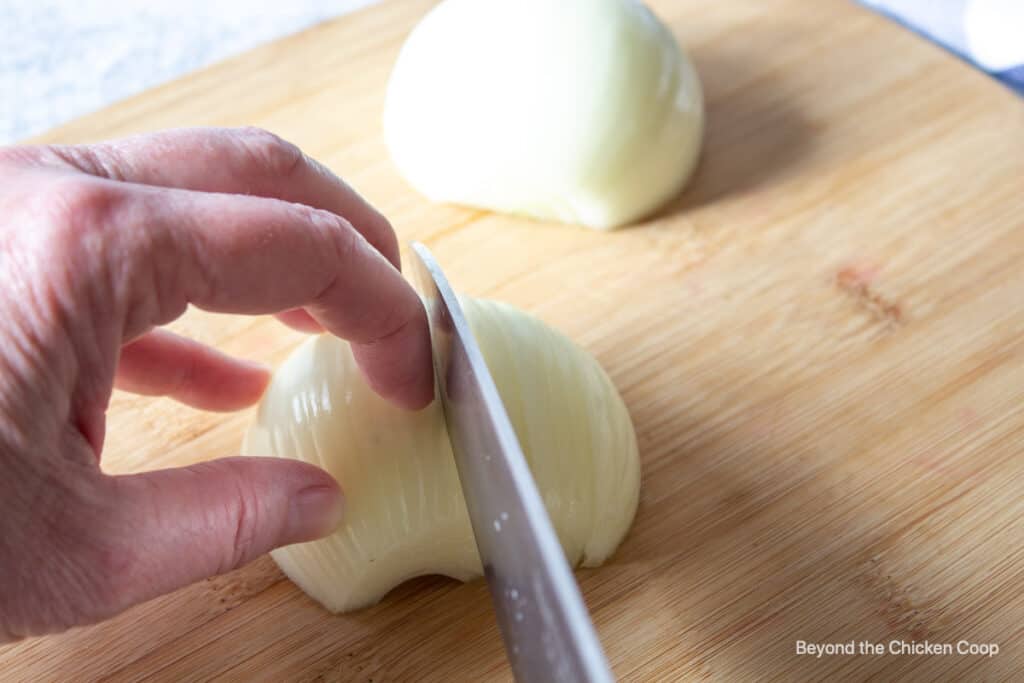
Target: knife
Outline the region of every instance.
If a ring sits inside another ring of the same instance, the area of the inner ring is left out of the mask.
[[[606,683],[614,680],[579,590],[527,464],[524,454],[482,355],[455,294],[435,259],[422,243],[412,243],[414,269],[427,310],[440,398],[470,519],[510,664],[517,681],[533,683]]]

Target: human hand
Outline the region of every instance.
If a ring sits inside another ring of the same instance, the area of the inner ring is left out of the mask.
[[[176,130],[92,146],[0,148],[0,642],[95,622],[162,593],[249,562],[271,548],[324,536],[340,522],[341,496],[337,483],[324,471],[299,461],[270,458],[226,458],[189,467],[122,476],[109,476],[99,470],[106,410],[113,386],[142,394],[167,395],[205,410],[233,410],[257,402],[268,381],[268,371],[160,329],[192,305],[209,311],[249,314],[276,313],[289,325],[308,331],[327,330],[353,342],[353,351],[373,388],[408,409],[422,407],[433,398],[429,335],[421,300],[400,275],[397,240],[387,221],[341,181],[293,146],[262,130]]]

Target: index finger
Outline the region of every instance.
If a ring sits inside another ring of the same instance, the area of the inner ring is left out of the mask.
[[[56,146],[43,149],[57,156],[57,161],[94,176],[131,183],[208,192],[243,194],[279,199],[329,211],[344,218],[397,268],[401,269],[398,242],[390,223],[352,188],[322,164],[305,154],[295,145],[264,129],[248,128],[191,128],[160,131],[89,145]]]
[[[52,255],[68,261],[78,296],[113,302],[123,318],[122,339],[127,340],[178,317],[189,304],[215,312],[262,314],[303,307],[328,331],[352,342],[353,352],[370,385],[383,396],[408,408],[419,408],[433,400],[433,388],[429,330],[422,301],[398,270],[346,221],[332,213],[276,200],[257,197],[131,186],[90,179],[63,194],[79,224],[91,224],[91,229],[61,246],[68,253]],[[110,286],[113,291],[95,291]]]

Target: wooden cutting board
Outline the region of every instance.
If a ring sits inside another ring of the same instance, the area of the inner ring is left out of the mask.
[[[620,388],[635,420],[645,471],[635,528],[607,566],[577,574],[616,673],[622,680],[1020,680],[1024,668],[1024,101],[927,42],[850,2],[787,0],[735,3],[660,0],[651,3],[693,55],[706,89],[709,125],[702,164],[690,188],[658,217],[631,229],[602,234],[425,202],[400,180],[382,145],[379,122],[386,77],[403,37],[432,2],[397,0],[281,40],[61,128],[43,141],[80,142],[170,126],[256,124],[293,140],[353,183],[391,218],[403,242],[424,240],[464,292],[511,301],[568,333],[597,356]],[[343,617],[320,610],[265,559],[136,608],[105,624],[0,648],[0,671],[6,681],[138,680],[502,680],[510,678],[485,586],[429,577],[404,585],[372,609]],[[105,469],[118,473],[185,464],[236,452],[250,414],[208,415],[166,401],[118,395],[110,411]],[[279,363],[301,338],[269,320],[190,313],[174,327],[233,353]],[[997,643],[998,656],[797,656],[797,642]]]

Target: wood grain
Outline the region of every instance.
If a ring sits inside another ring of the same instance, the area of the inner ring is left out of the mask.
[[[1024,267],[1024,103],[998,85],[908,32],[842,0],[729,3],[660,0],[650,3],[692,53],[706,88],[709,124],[702,163],[691,187],[659,216],[629,230],[604,235],[426,202],[400,181],[380,141],[379,118],[386,77],[402,38],[431,2],[396,0],[253,51],[54,131],[44,141],[80,142],[170,126],[256,124],[286,136],[345,176],[391,218],[403,242],[421,239],[433,249],[458,287],[474,295],[504,299],[541,316],[595,353],[622,391],[638,429],[645,472],[635,528],[609,565],[578,575],[616,673],[623,680],[1019,680],[1024,674]],[[308,600],[266,559],[138,607],[105,624],[0,648],[0,671],[6,681],[250,680],[507,680],[509,675],[484,585],[427,578],[400,587],[376,608],[334,617]],[[111,473],[170,466],[233,453],[250,414],[209,416],[165,401],[118,395],[111,409],[105,465]],[[190,313],[174,327],[233,353],[279,363],[300,338],[270,321]],[[991,642],[1002,648],[998,656],[796,657],[795,640],[818,642],[872,641]]]

